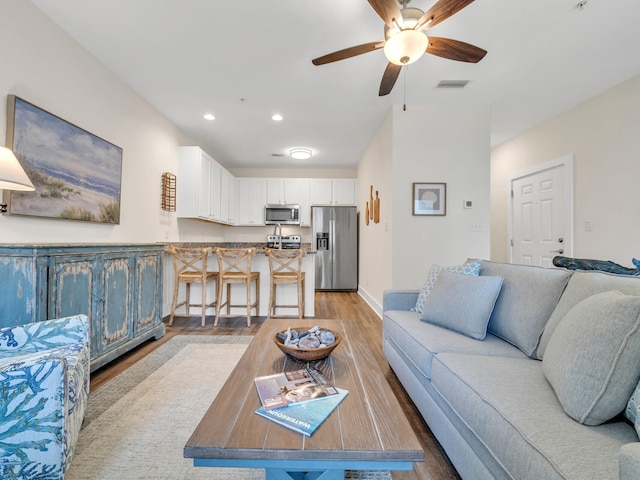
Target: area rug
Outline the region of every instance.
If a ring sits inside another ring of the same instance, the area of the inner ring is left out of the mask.
[[[191,459],[183,459],[183,447],[251,341],[252,336],[221,336],[177,335],[90,395],[84,422],[76,447],[73,459],[64,480],[264,480],[265,474],[262,469],[194,468]],[[344,478],[363,480],[391,480],[390,472],[347,472]]]

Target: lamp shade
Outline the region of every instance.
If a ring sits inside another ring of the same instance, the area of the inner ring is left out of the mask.
[[[384,53],[388,60],[393,64],[401,66],[411,64],[420,58],[425,52],[428,45],[428,39],[424,32],[411,29],[406,29],[390,35],[384,46]]]
[[[24,191],[33,191],[35,188],[19,162],[11,150],[5,147],[0,146],[0,189]]]

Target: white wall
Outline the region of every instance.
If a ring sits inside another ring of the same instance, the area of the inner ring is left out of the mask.
[[[508,179],[512,174],[571,153],[575,154],[574,185],[574,257],[610,260],[632,268],[631,258],[640,256],[640,225],[639,219],[640,191],[637,181],[640,177],[640,75],[493,149],[491,156],[491,259],[498,261],[508,261],[507,231],[508,227],[507,203]],[[585,231],[584,224],[588,219],[592,224],[592,231]]]
[[[488,107],[409,106],[405,112],[399,105],[394,107],[374,138],[358,167],[358,190],[360,217],[360,285],[368,295],[376,310],[381,311],[383,291],[390,288],[419,288],[423,285],[430,266],[434,263],[446,265],[461,263],[469,257],[488,258],[490,249],[489,228],[490,213],[489,198],[489,173],[490,151],[489,141],[490,113]],[[446,216],[412,216],[412,194],[413,182],[445,182],[447,186],[447,203]],[[381,203],[381,223],[364,226],[363,215],[365,203],[369,196],[369,184],[380,191]],[[463,209],[463,200],[473,200],[473,209]],[[482,226],[482,232],[469,232],[470,224]]]
[[[0,215],[0,228],[3,243],[29,243],[50,242],[73,243],[151,242],[177,238],[178,232],[175,216],[161,213],[159,205],[161,172],[165,171],[176,172],[176,146],[190,141],[180,131],[130,89],[30,3],[25,1],[3,1],[0,5],[0,56],[3,60],[2,73],[0,77],[0,111],[6,111],[7,94],[14,94],[122,148],[123,158],[120,225],[112,225]],[[6,130],[6,118],[3,113],[0,117],[0,137],[4,137]]]
[[[410,106],[405,112],[397,105],[394,109],[393,156],[394,201],[393,206],[394,227],[393,236],[393,288],[418,288],[423,285],[430,266],[435,263],[446,265],[460,264],[468,258],[488,258],[490,250],[489,226],[490,216],[489,192],[490,136],[490,112],[488,107],[460,106]],[[412,186],[413,182],[445,182],[447,186],[446,216],[412,216]],[[473,200],[473,209],[463,209],[463,200]],[[470,224],[482,226],[482,232],[470,232]]]
[[[359,238],[359,293],[376,310],[380,310],[384,290],[391,288],[392,282],[392,259],[393,255],[392,234],[394,219],[392,214],[394,193],[393,188],[392,168],[393,152],[392,138],[393,130],[393,116],[390,112],[372,140],[358,166],[358,186]],[[380,223],[374,223],[372,219],[367,226],[365,220],[365,208],[370,196],[370,189],[371,185],[377,192],[380,199]]]

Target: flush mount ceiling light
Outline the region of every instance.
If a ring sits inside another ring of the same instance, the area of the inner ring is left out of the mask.
[[[204,119],[208,120],[210,121],[215,120],[215,116],[213,114],[209,113],[208,113],[204,115]]]
[[[281,121],[283,120],[283,116],[277,113],[271,116],[272,120],[277,121]]]
[[[306,148],[294,148],[289,151],[290,156],[295,159],[300,160],[306,160],[312,157],[312,152],[310,149]]]

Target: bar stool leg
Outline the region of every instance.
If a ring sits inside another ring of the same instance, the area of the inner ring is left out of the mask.
[[[174,285],[174,289],[172,305],[170,319],[168,325],[170,326],[173,324],[175,313],[177,302],[179,287],[179,279],[176,277]]]
[[[218,322],[220,317],[220,311],[222,303],[221,301],[222,297],[223,283],[219,278],[216,286],[217,291],[216,310],[214,322],[214,327],[218,326]]]

